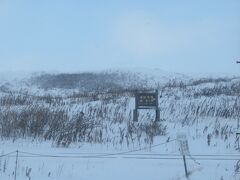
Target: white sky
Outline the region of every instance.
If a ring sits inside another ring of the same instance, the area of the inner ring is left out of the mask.
[[[167,71],[186,73],[190,72],[211,73],[240,73],[240,64],[236,65],[235,61],[240,59],[240,0],[206,0],[198,1],[182,0],[165,1],[153,0],[145,1],[137,0],[129,1],[125,0],[107,1],[65,1],[58,0],[49,1],[45,0],[35,1],[0,0],[0,71],[77,71],[106,69],[114,67],[135,67],[158,68]]]

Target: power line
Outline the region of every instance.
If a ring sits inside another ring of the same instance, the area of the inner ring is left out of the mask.
[[[120,157],[114,157],[112,156],[120,155],[124,155],[124,156],[120,158],[130,159],[149,159],[156,160],[160,159],[165,160],[175,160],[182,159],[181,155],[177,154],[166,154],[168,153],[162,154],[143,154],[145,153],[137,154],[133,152],[136,152],[141,151],[149,148],[150,147],[143,147],[145,148],[140,148],[132,150],[122,152],[114,153],[67,153],[70,154],[86,154],[84,155],[57,155],[53,155],[37,153],[28,152],[22,151],[18,151],[20,157],[31,158],[37,158],[41,157],[50,158],[104,158],[108,158],[112,159],[114,158],[118,158]],[[189,158],[193,160],[196,164],[201,164],[195,160],[222,160],[226,161],[233,160],[238,160],[240,159],[240,155],[232,154],[220,154],[216,155],[210,154],[196,154],[192,155],[189,155]],[[176,140],[177,139],[175,139],[161,143],[153,145],[150,148],[154,148],[160,146],[165,145]],[[14,157],[16,156],[10,156],[13,154],[17,152],[17,151],[16,151],[1,155],[0,156],[1,157],[7,156]],[[97,154],[95,155],[92,154]]]
[[[3,157],[8,156],[12,154],[16,153],[16,151],[12,152],[8,152],[10,153],[0,155],[0,157]]]
[[[104,154],[91,156],[87,155],[88,156],[67,156],[51,155],[35,153],[20,151],[18,152],[20,153],[30,155],[44,157],[61,158],[69,158],[67,157],[72,158],[98,158],[111,156],[120,155],[129,154],[129,153],[141,151],[149,148],[150,147],[144,147],[146,148],[141,148],[133,150],[123,152],[115,153]],[[151,146],[152,149],[153,148],[163,145],[167,144],[176,140],[177,139],[172,139],[174,140],[166,141],[166,142],[154,145]]]
[[[138,159],[153,160],[182,160],[182,158],[178,157],[180,158],[176,157],[151,157],[153,158],[149,157],[124,157],[122,158],[131,159]],[[230,158],[232,159],[224,158],[194,158],[197,160],[218,161],[236,161],[240,160],[240,158],[238,159],[234,159]],[[192,159],[190,158],[185,158],[188,159]]]
[[[90,158],[101,159],[115,159],[119,157],[102,157],[86,156],[62,156],[46,155],[20,155],[17,157],[22,158],[56,158],[71,159],[86,159]],[[16,156],[14,156],[12,155],[8,157],[13,157],[13,158],[17,156],[15,155]],[[19,153],[23,153],[21,152],[19,151]]]
[[[169,154],[163,153],[165,154],[155,153],[150,153],[150,154],[148,153],[144,154],[146,153],[139,154],[141,153],[136,154],[132,153],[130,154],[126,154],[124,155],[129,155],[144,156],[181,156],[183,155],[175,154]],[[215,157],[213,156],[220,157],[239,157],[240,159],[240,155],[234,154],[224,154],[226,155],[222,154],[191,154],[191,156],[210,156],[211,158],[211,156]],[[80,154],[91,155],[95,154],[93,155],[107,155],[107,153],[83,153],[79,152],[81,153],[58,153],[60,154],[78,155]]]
[[[50,155],[34,153],[21,151],[17,151],[21,154],[29,154],[27,155],[19,155],[19,159],[20,157],[27,158],[43,158],[41,157],[50,158],[96,158],[111,159],[118,158],[120,157],[108,157],[111,156],[118,155],[122,155],[127,152],[118,153],[106,154],[99,156],[64,156]],[[157,156],[162,156],[160,157],[154,156],[150,157],[143,154],[137,155],[139,156],[134,156],[134,154],[126,154],[130,156],[125,156],[119,158],[128,159],[132,159],[147,160],[182,160],[181,155],[173,154],[160,154]],[[227,155],[219,155],[221,156],[215,155],[193,155],[186,159],[193,159],[193,157],[196,162],[196,160],[211,161],[235,161],[240,160],[240,158],[231,158],[231,156]],[[5,154],[1,155],[0,157],[4,157],[7,156],[12,157],[16,157],[11,155],[17,152],[16,151]],[[223,158],[225,157],[230,157],[228,158]]]
[[[114,157],[107,157],[89,156],[59,156],[45,155],[41,154],[37,155],[34,153],[28,153],[31,154],[35,154],[31,156],[20,155],[17,157],[22,158],[61,158],[72,159],[70,158],[79,159],[86,159],[90,158],[103,159],[114,159],[119,158],[128,159],[145,160],[182,160],[182,158],[180,155],[178,156],[173,157],[169,156],[155,157],[133,156]],[[199,157],[194,157],[194,160],[211,161],[236,161],[240,160],[240,157],[239,159],[233,158],[209,158],[211,157],[206,158],[202,157],[198,158]],[[197,162],[198,166],[199,165],[201,164]],[[192,159],[190,157],[186,159]],[[19,153],[24,153],[20,151]],[[12,157],[16,157],[14,156],[9,156]]]

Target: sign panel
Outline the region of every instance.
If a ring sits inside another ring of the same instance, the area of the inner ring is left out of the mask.
[[[240,148],[240,132],[238,131],[236,132],[236,136],[235,145],[237,150],[239,150]]]
[[[186,134],[182,133],[178,133],[177,136],[177,141],[179,146],[179,150],[182,156],[183,155],[187,155],[191,154],[189,152],[189,148]]]
[[[137,107],[156,107],[158,106],[157,99],[157,94],[155,93],[137,93],[136,96],[136,103]]]
[[[138,120],[138,110],[141,109],[155,109],[156,113],[155,121],[160,121],[160,111],[158,107],[158,91],[156,90],[155,92],[151,91],[143,91],[139,92],[139,91],[135,93],[135,108],[133,112],[133,121],[137,122]]]

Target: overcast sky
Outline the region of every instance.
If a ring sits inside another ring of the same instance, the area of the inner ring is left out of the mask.
[[[224,73],[240,73],[240,66],[234,62],[240,59],[240,0],[234,0],[131,0],[62,0],[0,0],[0,71],[80,71],[106,69],[120,67],[137,67],[158,68],[166,71],[177,72]]]

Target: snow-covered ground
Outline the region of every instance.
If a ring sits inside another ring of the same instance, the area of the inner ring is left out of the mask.
[[[183,160],[178,149],[178,145],[175,139],[177,132],[185,132],[188,138],[190,153],[191,156],[187,156],[187,167],[189,174],[189,179],[194,180],[234,180],[240,178],[234,171],[235,166],[240,157],[239,152],[234,149],[234,137],[225,142],[217,138],[213,140],[208,147],[206,136],[195,133],[196,129],[192,127],[181,128],[177,125],[172,124],[169,142],[168,143],[166,137],[156,137],[152,146],[132,147],[128,148],[122,147],[115,147],[98,144],[99,145],[86,143],[78,144],[74,144],[68,148],[57,148],[53,146],[51,142],[31,142],[30,140],[2,141],[0,147],[2,154],[19,150],[19,156],[17,168],[17,180],[24,180],[32,179],[37,180],[46,180],[50,179],[63,180],[68,179],[74,180],[83,179],[87,180],[124,179],[138,179],[143,180],[148,179],[155,180],[159,179],[170,180],[185,180],[185,176]],[[16,156],[16,152],[8,156],[0,158],[1,171],[0,172],[0,179],[13,179],[14,175]],[[201,129],[201,122],[198,128]]]
[[[186,156],[189,180],[240,180],[240,175],[236,173],[236,165],[240,157],[239,150],[236,150],[236,133],[237,121],[240,117],[240,100],[238,95],[239,81],[236,77],[228,78],[192,79],[183,75],[179,75],[175,78],[171,79],[175,75],[164,73],[158,75],[156,70],[151,73],[148,71],[128,79],[123,75],[125,80],[121,85],[125,83],[129,86],[140,82],[140,88],[146,80],[151,88],[159,88],[159,102],[161,121],[157,126],[153,126],[154,114],[152,110],[140,111],[139,116],[139,122],[133,122],[132,111],[134,107],[134,99],[132,94],[128,92],[117,94],[106,92],[98,92],[90,97],[82,97],[78,89],[51,88],[46,89],[30,84],[26,78],[22,81],[0,81],[0,130],[2,138],[0,142],[0,180],[11,180],[15,178],[16,155],[18,150],[17,173],[16,180],[114,180],[150,180],[186,180],[184,168],[183,158],[180,154],[176,137],[177,133],[185,133],[187,136],[190,154]],[[72,138],[74,127],[80,112],[84,112],[85,120],[82,125],[87,125],[80,139],[74,140]],[[161,129],[161,133],[153,133],[152,131]],[[140,81],[132,82],[140,77]]]

